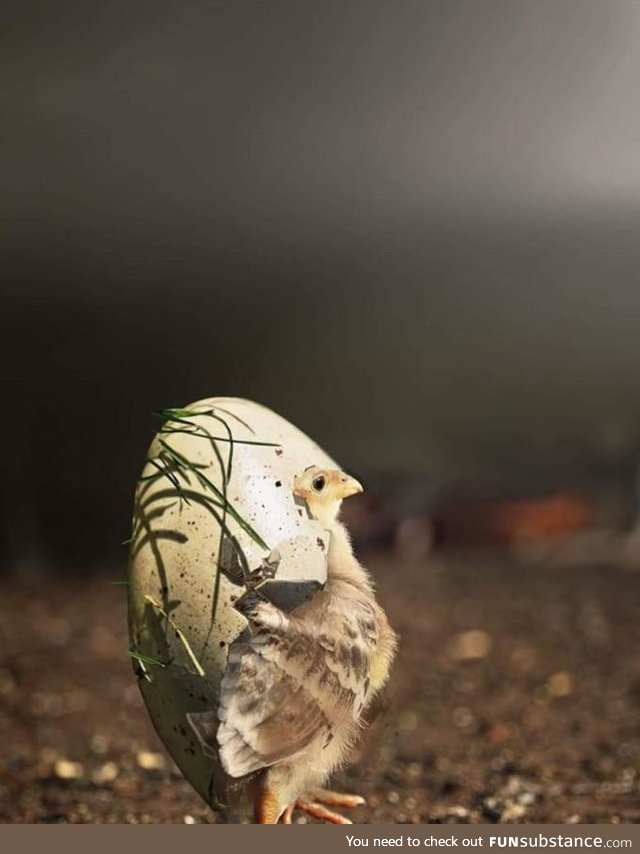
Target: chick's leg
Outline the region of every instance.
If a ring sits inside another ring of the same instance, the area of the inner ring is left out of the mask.
[[[268,824],[277,824],[280,816],[281,809],[279,800],[274,790],[267,787],[259,789],[255,797],[254,803],[255,823]]]

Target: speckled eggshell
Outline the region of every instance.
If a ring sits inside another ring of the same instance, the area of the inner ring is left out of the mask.
[[[312,464],[335,469],[337,464],[305,434],[274,412],[252,401],[232,398],[212,398],[189,405],[184,420],[167,420],[153,441],[135,494],[129,577],[129,616],[131,653],[144,701],[160,738],[187,779],[209,804],[225,803],[213,725],[205,744],[190,725],[188,715],[215,712],[230,645],[248,625],[232,604],[244,591],[242,576],[268,560],[277,563],[276,577],[262,587],[262,591],[287,610],[309,597],[326,579],[328,534],[292,494],[294,476]]]

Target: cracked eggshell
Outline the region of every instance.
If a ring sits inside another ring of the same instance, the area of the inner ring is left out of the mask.
[[[326,579],[328,534],[292,494],[294,476],[311,465],[337,469],[337,464],[303,432],[269,409],[251,401],[232,398],[212,398],[192,404],[175,416],[184,420],[167,420],[151,445],[135,495],[129,575],[129,621],[132,659],[145,703],[158,734],[185,776],[208,804],[225,804],[226,781],[218,760],[216,736],[218,696],[230,644],[246,629],[246,621],[232,605],[243,592],[242,573],[259,568],[264,561],[278,562],[275,579],[266,583],[261,591],[288,610],[310,596]],[[198,735],[189,723],[199,717]]]

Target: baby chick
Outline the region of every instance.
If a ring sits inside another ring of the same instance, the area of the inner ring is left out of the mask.
[[[231,646],[226,672],[222,682],[217,737],[222,764],[227,774],[236,779],[249,776],[257,824],[291,823],[294,808],[334,823],[351,823],[326,806],[354,806],[364,802],[361,797],[330,792],[320,788],[332,771],[342,764],[362,725],[362,712],[386,681],[396,646],[396,637],[375,597],[371,578],[354,556],[348,534],[338,519],[342,499],[362,491],[360,483],[342,472],[311,467],[295,478],[293,493],[306,504],[310,514],[330,532],[327,584],[309,600],[287,614],[252,589],[235,605],[247,617],[252,636]]]

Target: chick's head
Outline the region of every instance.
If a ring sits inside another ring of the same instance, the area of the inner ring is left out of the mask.
[[[362,492],[363,488],[358,481],[341,471],[324,469],[316,466],[310,466],[294,478],[294,495],[304,500],[312,516],[328,528],[335,524],[343,498]]]

